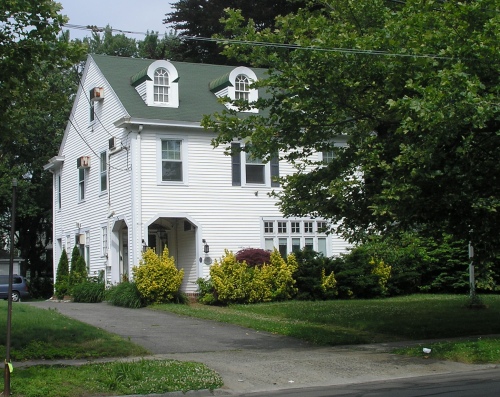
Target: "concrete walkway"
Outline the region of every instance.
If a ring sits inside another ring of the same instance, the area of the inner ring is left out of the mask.
[[[389,352],[399,344],[385,344],[333,347],[318,347],[299,340],[231,325],[193,318],[147,309],[130,309],[115,307],[105,303],[91,304],[46,301],[22,303],[46,309],[55,309],[64,315],[117,334],[149,350],[158,358],[202,362],[222,376],[225,385],[222,389],[215,391],[214,395],[236,395],[242,393],[304,387],[337,385],[441,374],[456,373],[496,368],[496,365],[471,365],[395,355]]]

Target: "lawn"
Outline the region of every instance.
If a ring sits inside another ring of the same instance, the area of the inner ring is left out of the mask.
[[[21,361],[31,359],[53,359],[84,358],[142,356],[150,354],[147,350],[116,335],[64,316],[55,310],[42,310],[25,304],[13,304],[12,317],[11,358],[16,361]],[[7,305],[6,301],[0,301],[0,329],[5,331],[7,319]],[[5,358],[6,332],[0,332],[0,354]]]
[[[233,305],[226,307],[214,307],[195,304],[191,305],[158,305],[153,307],[158,310],[164,310],[180,314],[235,324],[259,330],[300,338],[319,345],[341,345],[404,341],[414,341],[426,339],[441,339],[474,337],[469,343],[470,349],[474,349],[479,340],[476,336],[500,334],[500,295],[486,295],[481,298],[488,308],[482,309],[471,309],[467,307],[468,297],[456,295],[420,295],[369,300],[295,301],[249,305]],[[484,353],[475,359],[465,359],[464,356],[475,356],[466,351],[454,356],[454,360],[466,362],[500,362],[500,340],[492,339],[490,349],[498,353],[488,356]],[[450,359],[451,355],[439,356],[439,352],[444,350],[444,343],[440,349],[434,349],[433,358]],[[449,351],[456,343],[450,343]],[[423,355],[420,347],[417,354]]]
[[[22,304],[13,304],[12,317],[11,351],[14,367],[10,384],[13,397],[67,397],[164,393],[169,392],[220,388],[223,383],[219,375],[201,363],[181,362],[174,360],[148,360],[142,359],[131,362],[123,361],[126,356],[143,357],[150,354],[147,350],[118,336],[62,315],[55,310],[44,310]],[[16,365],[20,361],[35,359],[71,359],[76,358],[89,360],[106,357],[117,358],[118,361],[100,364],[93,363],[80,366],[50,365],[38,365],[24,368]],[[7,303],[0,300],[0,329],[6,330],[7,310]],[[0,352],[5,358],[6,332],[0,332]],[[4,377],[0,381],[0,390],[4,390]]]

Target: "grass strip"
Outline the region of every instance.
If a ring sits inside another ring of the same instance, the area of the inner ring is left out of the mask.
[[[417,357],[430,358],[440,360],[445,360],[461,362],[471,364],[500,363],[500,339],[496,338],[484,338],[480,337],[473,340],[441,342],[421,344],[420,345],[397,349],[393,353]],[[432,350],[428,353],[424,352],[424,348]]]
[[[72,366],[37,366],[15,369],[11,378],[11,389],[13,397],[62,397],[120,395],[136,395],[159,394],[177,391],[187,392],[191,390],[216,389],[223,385],[222,378],[203,364],[191,362],[182,362],[174,360],[141,360],[133,362],[118,362],[98,364],[88,364],[76,367]],[[0,385],[3,391],[3,378]]]
[[[32,359],[69,359],[84,358],[142,356],[150,354],[147,350],[114,334],[67,317],[54,310],[45,310],[22,304],[14,304],[12,310],[11,345],[11,358],[16,361],[20,361]],[[0,300],[0,329],[6,329],[7,303]],[[5,357],[6,333],[2,332],[0,336],[0,354]]]

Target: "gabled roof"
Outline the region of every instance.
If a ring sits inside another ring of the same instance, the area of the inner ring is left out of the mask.
[[[131,118],[163,120],[172,120],[192,122],[200,122],[204,115],[222,111],[226,108],[210,90],[213,86],[213,82],[225,80],[235,66],[227,66],[169,61],[176,67],[179,77],[178,81],[179,87],[179,108],[174,108],[147,106],[134,87],[146,78],[145,71],[154,60],[147,59],[127,58],[95,54],[90,55],[103,74],[122,103]],[[252,68],[259,79],[264,78],[265,69]]]

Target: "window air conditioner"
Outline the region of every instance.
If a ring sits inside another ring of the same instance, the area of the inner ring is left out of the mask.
[[[100,101],[104,99],[104,88],[102,87],[94,87],[94,88],[90,90],[90,100],[93,102]]]
[[[82,156],[78,158],[77,159],[77,168],[81,169],[82,168],[89,168],[90,166],[90,156]]]

